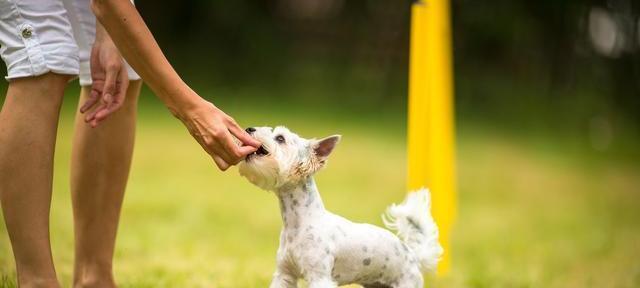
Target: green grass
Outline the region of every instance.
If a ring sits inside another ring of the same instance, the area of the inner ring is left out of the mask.
[[[453,237],[453,270],[449,276],[434,281],[436,287],[640,287],[640,189],[640,167],[635,161],[597,155],[586,150],[578,154],[560,140],[547,138],[537,141],[466,123],[459,123],[458,147],[459,213]],[[250,185],[232,169],[225,173],[219,172],[179,123],[150,99],[143,99],[131,176],[122,214],[115,259],[115,275],[121,287],[267,287],[274,267],[280,224],[277,202],[274,196]],[[406,169],[403,114],[355,116],[347,111],[293,106],[279,107],[278,103],[243,103],[238,100],[227,100],[222,107],[246,125],[270,125],[285,124],[304,136],[323,136],[340,132],[344,137],[327,168],[318,174],[317,179],[326,207],[353,220],[381,224],[380,215],[387,205],[403,198]],[[63,112],[56,155],[51,224],[52,244],[57,270],[64,287],[69,287],[72,273],[73,245],[68,169],[72,131],[72,102],[70,98]],[[3,222],[0,226],[0,287],[15,287],[14,265],[5,226]]]

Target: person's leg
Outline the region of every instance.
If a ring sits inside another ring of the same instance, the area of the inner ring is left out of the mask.
[[[84,120],[84,114],[77,112],[71,164],[71,186],[74,214],[75,236],[75,246],[74,287],[115,287],[112,271],[112,261],[121,206],[128,177],[134,142],[137,101],[142,81],[130,81],[124,105],[96,128],[91,128]],[[86,86],[81,89],[80,104],[86,101],[90,88]]]
[[[64,92],[69,76],[49,73],[40,76],[15,79],[10,81],[4,105],[0,113],[0,200],[16,263],[19,287],[58,287],[52,258],[49,237],[49,217],[53,172],[53,159],[59,113]]]

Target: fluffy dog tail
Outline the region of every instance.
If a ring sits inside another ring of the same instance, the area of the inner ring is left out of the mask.
[[[434,272],[443,253],[443,249],[438,241],[438,228],[431,215],[431,203],[429,190],[423,188],[417,191],[410,193],[402,203],[398,205],[394,204],[388,207],[386,213],[382,216],[384,224],[390,229],[396,231],[398,235],[417,257],[421,265],[421,270],[425,273]]]

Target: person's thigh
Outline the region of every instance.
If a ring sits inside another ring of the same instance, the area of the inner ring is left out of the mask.
[[[0,0],[0,54],[7,67],[7,80],[25,77],[39,76],[49,72],[53,72],[58,74],[77,75],[79,70],[79,62],[78,48],[73,35],[66,8],[61,0]]]

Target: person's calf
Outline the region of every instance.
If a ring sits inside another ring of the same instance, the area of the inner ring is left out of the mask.
[[[0,114],[0,174],[0,201],[15,260],[19,287],[58,287],[49,241],[49,217],[53,170],[53,160],[57,123],[65,87],[70,76],[51,73],[35,77],[26,77],[12,80],[9,84],[5,101]]]
[[[97,127],[91,128],[84,120],[84,115],[78,113],[76,121],[76,132],[74,136],[71,166],[71,185],[74,214],[76,257],[74,276],[74,287],[115,287],[112,271],[112,261],[120,211],[128,177],[133,149],[137,101],[142,81],[131,81],[123,107],[112,115]],[[81,104],[88,97],[89,89],[83,86]]]

